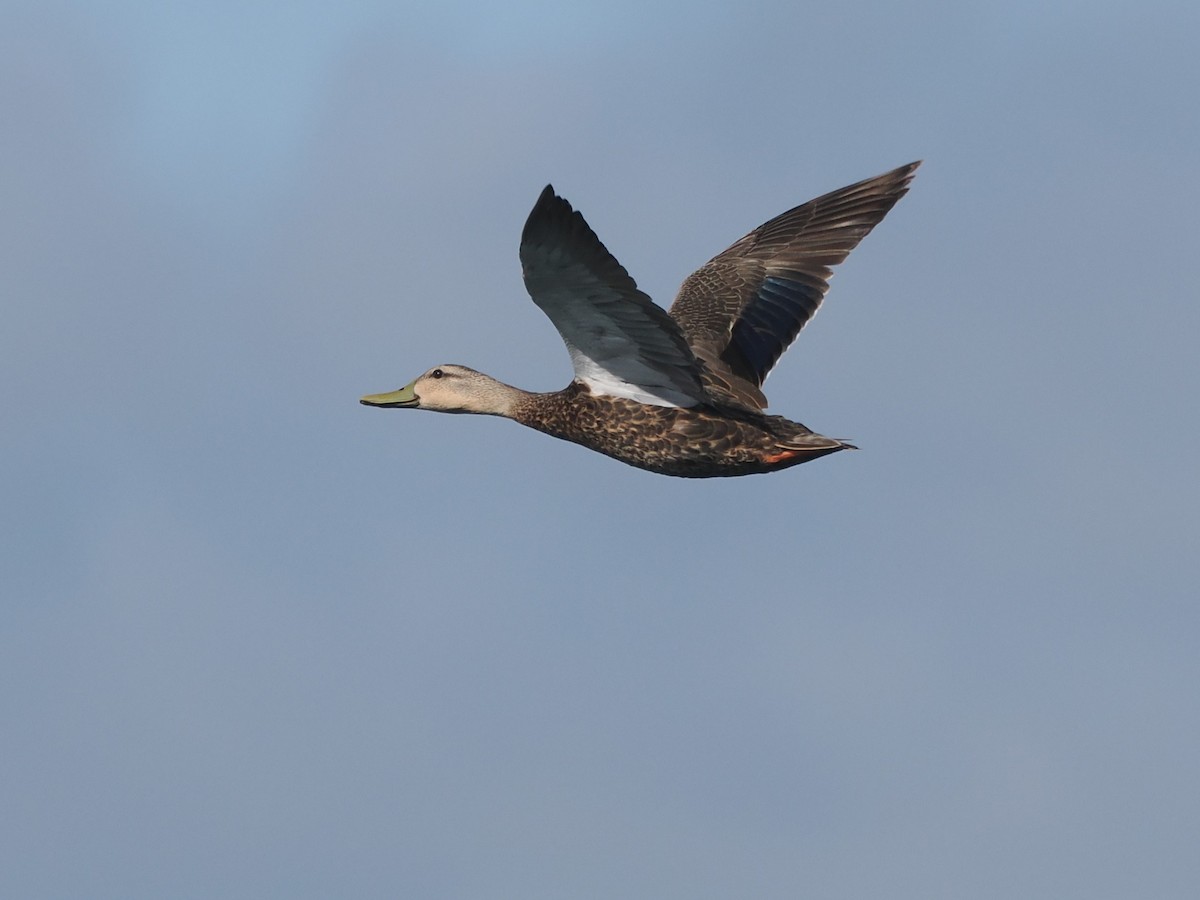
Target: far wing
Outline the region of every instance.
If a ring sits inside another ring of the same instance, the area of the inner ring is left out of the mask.
[[[652,405],[687,407],[709,402],[700,378],[700,368],[677,322],[648,298],[594,234],[581,215],[547,185],[525,224],[520,250],[524,281],[533,301],[550,318],[564,340],[571,358],[576,378],[595,393],[628,398]]]
[[[822,303],[832,272],[907,191],[919,161],[880,176],[837,190],[784,213],[749,233],[686,279],[669,313],[680,325],[696,356],[704,363],[710,390],[753,408],[765,408],[766,399],[760,388],[768,373]]]

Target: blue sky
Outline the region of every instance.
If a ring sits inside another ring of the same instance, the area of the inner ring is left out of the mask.
[[[11,4],[0,17],[0,268],[5,274],[0,370],[8,387],[0,487],[0,714],[0,895],[27,897],[492,897],[1192,897],[1200,880],[1198,569],[1196,224],[1200,13],[1185,4],[739,4],[701,12],[679,4],[262,4],[93,4]],[[464,363],[531,390],[564,386],[571,372],[561,341],[523,291],[515,249],[526,213],[547,181],[571,200],[645,290],[665,306],[686,274],[758,223],[805,199],[922,157],[914,189],[838,271],[827,303],[766,384],[773,410],[863,447],[773,476],[694,482],[656,477],[499,420],[362,409],[359,395],[397,387],[436,363]]]

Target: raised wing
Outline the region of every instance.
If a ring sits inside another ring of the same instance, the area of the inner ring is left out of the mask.
[[[652,405],[688,407],[708,402],[698,364],[677,322],[648,298],[594,234],[581,215],[547,185],[525,223],[520,250],[524,281],[531,297],[556,326],[569,351],[576,378],[595,393],[628,398]]]
[[[768,405],[761,387],[768,373],[822,303],[832,271],[906,193],[919,162],[914,163],[830,193],[788,211],[751,232],[685,279],[669,314],[679,323],[695,355],[704,362],[706,384],[712,393],[756,409]]]

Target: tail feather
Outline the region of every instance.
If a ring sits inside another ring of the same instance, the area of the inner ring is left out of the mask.
[[[837,439],[814,433],[807,433],[789,437],[778,442],[778,446],[782,449],[805,451],[845,449],[859,449],[857,446],[844,439]]]

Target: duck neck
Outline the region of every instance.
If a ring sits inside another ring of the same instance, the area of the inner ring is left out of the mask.
[[[516,418],[518,409],[522,402],[535,395],[497,380],[489,378],[485,385],[476,395],[471,407],[462,411],[466,412],[510,418]]]

